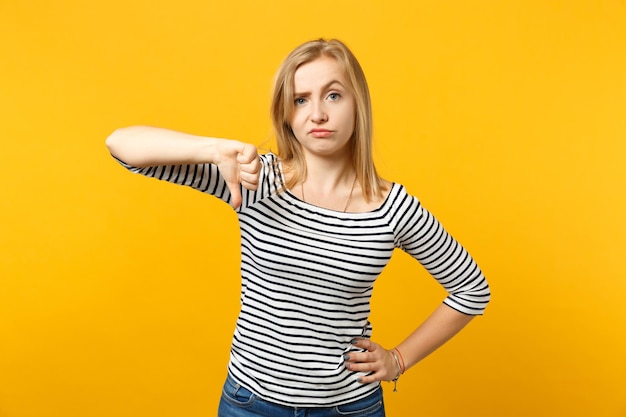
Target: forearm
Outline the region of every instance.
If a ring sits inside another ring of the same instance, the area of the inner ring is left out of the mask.
[[[133,126],[115,130],[106,140],[106,144],[112,155],[130,165],[137,167],[143,167],[159,165],[189,164],[202,163],[214,163],[217,157],[217,148],[225,139],[208,138],[160,128],[144,126]]]
[[[397,347],[404,362],[405,370],[415,365],[449,340],[467,325],[475,316],[463,314],[442,303],[425,321],[402,342]]]

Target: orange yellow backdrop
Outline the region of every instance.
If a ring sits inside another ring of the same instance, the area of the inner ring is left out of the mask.
[[[397,394],[384,384],[389,416],[626,416],[626,219],[626,2],[617,0],[447,1],[198,1],[67,1],[0,2],[0,167],[2,182],[0,229],[0,417],[215,416],[238,304],[238,241],[236,217],[226,205],[195,191],[128,174],[108,156],[103,140],[114,128],[134,124],[150,124],[201,134],[238,138],[272,149],[268,107],[272,75],[286,53],[301,42],[316,37],[338,37],[347,43],[361,60],[369,80],[374,102],[377,164],[384,177],[405,184],[475,256],[491,282],[494,298],[485,316],[476,320],[458,337],[401,378]],[[443,299],[443,293],[415,262],[399,252],[376,286],[373,303],[376,340],[393,347]]]

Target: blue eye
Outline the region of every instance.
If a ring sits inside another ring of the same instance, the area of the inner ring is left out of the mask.
[[[338,93],[330,93],[328,97],[330,100],[335,101],[339,99],[340,98],[340,94]]]
[[[305,103],[306,102],[304,98],[297,98],[294,100],[294,104],[297,105],[301,105]]]

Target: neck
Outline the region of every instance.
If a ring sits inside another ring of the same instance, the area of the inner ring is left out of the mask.
[[[302,200],[308,203],[318,206],[338,211],[347,211],[352,201],[354,189],[358,182],[356,173],[349,157],[323,158],[317,158],[313,156],[306,157],[307,169],[307,175],[303,182],[300,183],[300,192]]]
[[[305,180],[306,184],[314,187],[319,190],[326,190],[328,191],[339,188],[343,185],[351,186],[356,174],[351,160],[347,158],[337,158],[329,159],[323,158],[307,157],[307,176]]]
[[[322,203],[316,203],[318,205],[336,210],[340,210],[338,205],[339,201],[337,198],[341,193],[341,188],[344,188],[339,186],[339,190],[334,189],[327,193],[317,190],[315,197],[316,200],[322,199]],[[343,212],[346,212],[352,200],[354,189],[357,182],[357,176],[355,171],[352,182],[345,204],[342,209]],[[305,190],[304,183],[300,184],[301,193],[301,197],[303,201],[307,202]]]

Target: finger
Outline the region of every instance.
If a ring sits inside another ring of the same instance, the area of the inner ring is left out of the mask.
[[[352,344],[357,347],[362,348],[370,352],[375,351],[378,346],[377,344],[366,338],[357,338],[353,340]]]
[[[254,191],[258,189],[258,183],[251,183],[243,181],[242,181],[241,185],[247,190]]]
[[[374,382],[384,380],[379,372],[371,374],[362,376],[357,379],[361,383],[366,384]]]
[[[237,162],[240,164],[254,164],[255,160],[258,164],[258,153],[255,146],[250,144],[244,144],[244,145],[237,155]]]
[[[367,363],[352,363],[346,364],[347,369],[353,372],[358,372],[363,374],[357,379],[361,382],[366,383],[376,381],[383,380],[385,375],[384,369],[379,363],[375,362],[371,362]]]
[[[242,200],[239,184],[238,182],[227,181],[226,184],[230,192],[231,196],[231,201],[234,208],[238,208],[241,204]]]
[[[240,174],[240,180],[242,185],[247,189],[251,190],[255,190],[258,188],[259,174],[257,173],[249,173],[241,171]]]
[[[245,172],[247,172],[251,174],[258,174],[261,170],[261,164],[258,159],[246,163],[238,162],[239,166],[239,169]]]
[[[246,165],[239,165],[239,175],[248,179],[248,180],[252,180],[259,177],[259,171],[255,168],[250,167]]]
[[[379,365],[375,362],[348,362],[345,367],[351,371],[368,373],[369,372],[375,372],[379,370]]]

